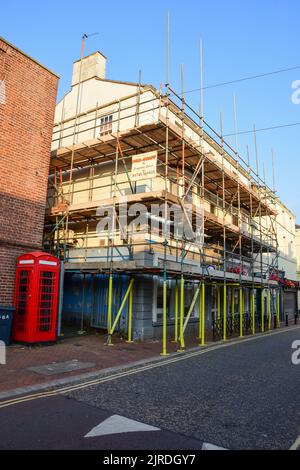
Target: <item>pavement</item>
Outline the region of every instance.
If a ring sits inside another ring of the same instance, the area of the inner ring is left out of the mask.
[[[81,380],[71,385],[41,393],[0,402],[0,449],[146,449],[201,449],[213,445],[231,450],[246,449],[268,450],[298,448],[300,432],[300,367],[291,363],[292,341],[300,339],[300,327],[293,327],[235,341],[230,341],[157,360],[149,361],[122,370],[100,375],[93,380]]]
[[[31,346],[16,344],[7,347],[6,360],[6,365],[0,365],[0,399],[12,395],[25,393],[54,385],[64,384],[74,380],[88,378],[100,372],[117,369],[124,366],[160,356],[161,348],[161,342],[152,340],[141,342],[128,343],[123,339],[116,336],[113,340],[113,346],[107,346],[106,342],[107,336],[103,334],[97,334],[80,335],[67,338],[61,337],[55,344],[47,345],[40,344]],[[52,365],[53,372],[43,374],[37,372],[39,368]],[[197,341],[190,338],[187,342],[187,348],[197,347]],[[169,341],[168,346],[168,352],[176,352],[177,345]],[[67,362],[73,362],[74,368],[59,367]],[[85,365],[81,368],[76,367],[76,363]]]

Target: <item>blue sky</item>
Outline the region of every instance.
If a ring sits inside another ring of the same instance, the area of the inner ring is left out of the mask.
[[[166,11],[170,11],[171,27],[171,66],[170,81],[173,88],[180,91],[180,66],[184,64],[186,90],[199,88],[199,42],[202,37],[204,54],[203,59],[204,86],[300,65],[299,45],[300,0],[240,0],[180,1],[154,0],[150,2],[86,0],[82,2],[65,0],[61,1],[12,1],[1,4],[0,31],[1,35],[60,75],[59,97],[69,90],[73,61],[80,57],[81,34],[96,32],[100,35],[89,38],[86,43],[86,54],[100,49],[108,58],[107,78],[137,81],[139,68],[142,72],[142,82],[157,85],[165,83],[166,69],[165,61]],[[257,79],[204,90],[204,115],[206,120],[218,129],[220,110],[223,115],[224,134],[234,132],[233,95],[236,94],[238,126],[239,131],[252,130],[254,122],[257,129],[291,123],[300,122],[300,106],[292,103],[292,82],[300,79],[300,69]],[[299,173],[299,126],[257,133],[260,170],[264,160],[268,184],[272,186],[271,147],[275,149],[276,186],[278,194],[286,205],[295,213],[300,224],[300,200],[297,196]],[[239,149],[242,154],[246,154],[246,145],[249,144],[251,161],[255,162],[253,138],[252,134],[239,135]],[[198,106],[199,94],[195,92],[185,95],[192,106]]]

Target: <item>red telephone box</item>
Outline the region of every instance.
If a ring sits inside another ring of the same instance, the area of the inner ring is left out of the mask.
[[[17,266],[16,274],[15,297],[15,311],[13,323],[12,340],[30,343],[55,341],[57,337],[56,327],[59,284],[59,275],[60,267],[59,260],[55,257],[43,252],[33,252],[19,256]]]

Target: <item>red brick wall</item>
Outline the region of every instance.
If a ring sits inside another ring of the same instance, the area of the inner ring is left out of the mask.
[[[10,305],[13,301],[16,256],[25,252],[41,249],[42,243],[43,229],[52,133],[58,78],[53,74],[13,47],[0,39],[0,84],[0,128],[0,305]]]

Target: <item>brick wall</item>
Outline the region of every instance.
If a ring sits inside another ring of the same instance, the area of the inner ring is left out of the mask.
[[[13,301],[15,270],[17,255],[42,248],[43,229],[52,133],[58,78],[52,73],[4,40],[0,39],[0,172],[0,305],[11,305]]]

